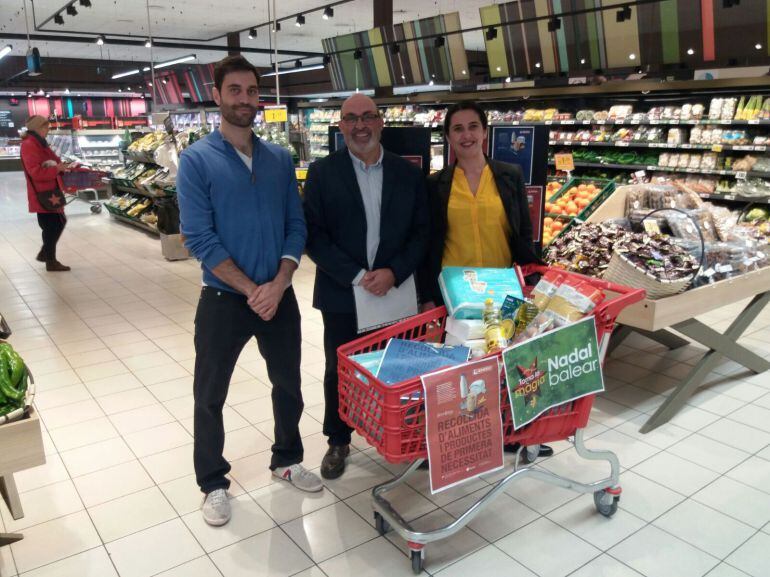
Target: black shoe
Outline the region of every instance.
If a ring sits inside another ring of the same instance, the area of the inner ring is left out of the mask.
[[[56,260],[46,262],[46,271],[51,272],[63,272],[70,271],[71,267],[64,265]]]
[[[37,255],[36,258],[37,261],[42,262],[46,262],[46,259],[43,253],[43,249],[41,249]]]
[[[330,445],[322,461],[320,473],[322,477],[326,479],[335,479],[339,477],[344,473],[346,464],[345,460],[348,456],[350,452],[349,445]]]
[[[539,450],[538,457],[549,457],[554,454],[553,450],[550,446],[541,444]],[[510,444],[504,445],[504,451],[508,453],[516,453],[519,449],[520,445],[518,442],[514,444]]]

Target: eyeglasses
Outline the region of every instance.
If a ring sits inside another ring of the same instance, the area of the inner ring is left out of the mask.
[[[380,119],[380,114],[372,112],[367,112],[360,116],[353,114],[347,114],[342,117],[342,121],[349,125],[353,125],[357,124],[360,119],[365,125],[369,125],[373,124]]]

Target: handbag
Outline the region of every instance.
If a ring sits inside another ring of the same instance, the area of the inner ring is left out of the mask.
[[[35,185],[34,181],[27,171],[23,161],[22,162],[22,167],[25,174],[35,193],[36,198],[41,207],[46,211],[53,212],[58,212],[64,209],[66,201],[63,191],[58,187],[44,191],[39,191]]]

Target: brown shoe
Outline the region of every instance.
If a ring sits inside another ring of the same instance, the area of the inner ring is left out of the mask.
[[[56,260],[52,261],[46,262],[46,270],[49,272],[63,272],[70,271],[71,267],[66,266]]]
[[[326,479],[335,479],[339,477],[344,473],[346,464],[345,460],[348,456],[350,452],[349,445],[330,445],[323,459],[320,472],[322,477]]]

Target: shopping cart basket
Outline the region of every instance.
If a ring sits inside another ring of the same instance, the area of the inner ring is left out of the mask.
[[[467,524],[510,483],[523,478],[530,477],[582,493],[592,493],[598,512],[609,517],[616,513],[620,492],[619,479],[620,467],[616,455],[609,451],[588,450],[584,444],[582,430],[587,424],[594,397],[590,395],[551,409],[526,426],[514,430],[506,383],[500,390],[504,440],[506,444],[518,443],[521,447],[515,461],[513,471],[491,488],[489,492],[452,523],[431,532],[418,532],[402,517],[385,497],[387,492],[404,483],[427,457],[423,390],[420,378],[416,377],[394,385],[385,385],[370,372],[348,357],[352,355],[384,349],[391,338],[436,342],[443,341],[447,313],[444,306],[421,314],[344,345],[338,349],[339,399],[339,412],[342,418],[371,444],[390,463],[411,463],[401,475],[372,489],[375,524],[381,535],[391,527],[409,543],[413,571],[419,574],[424,564],[424,544],[451,536]],[[540,469],[530,467],[518,468],[520,457],[526,462],[534,460],[540,444],[573,439],[578,456],[591,460],[606,460],[612,468],[609,477],[589,484],[577,482]],[[580,278],[602,291],[603,299],[593,311],[602,361],[617,317],[625,307],[644,299],[644,289],[633,289],[601,280],[559,270],[563,274]],[[529,265],[519,274],[545,273],[550,267]],[[533,289],[525,286],[525,295]]]
[[[98,192],[105,189],[104,179],[110,175],[106,172],[90,170],[81,167],[77,167],[61,173],[57,177],[58,184],[64,193],[72,197],[67,201],[67,205],[78,198],[89,204],[92,213],[97,214],[101,212],[102,207],[99,201]],[[93,200],[82,199],[78,193],[84,193],[93,194]]]

